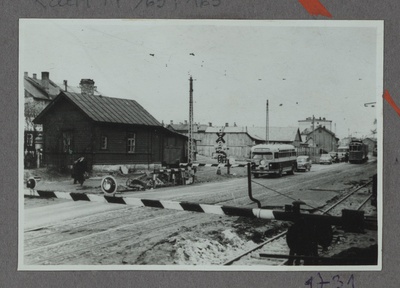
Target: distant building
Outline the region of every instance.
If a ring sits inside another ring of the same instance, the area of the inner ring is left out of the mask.
[[[332,131],[332,121],[328,120],[324,117],[314,118],[316,117],[308,117],[304,120],[299,120],[298,123],[300,132],[302,136],[307,129],[308,132],[319,127],[324,127],[329,130]]]
[[[303,131],[305,137],[302,138],[306,141],[303,143],[307,144],[308,147],[312,147],[316,148],[318,154],[328,153],[333,151],[337,151],[339,138],[337,138],[333,132],[328,129],[324,127],[319,127],[314,130],[308,131],[309,130]]]
[[[196,139],[197,152],[202,155],[213,157],[216,152],[218,135],[216,133],[222,133],[224,142],[222,148],[228,157],[233,157],[237,159],[247,159],[250,154],[250,150],[252,146],[266,142],[265,135],[266,131],[266,127],[240,127],[235,124],[231,126],[227,123],[223,126],[213,126],[212,123],[207,124],[195,124],[193,128],[193,138]],[[269,143],[293,144],[295,147],[299,147],[301,142],[301,136],[298,127],[269,127]],[[175,124],[171,123],[166,127],[172,127],[181,133],[187,135],[188,131],[188,124],[186,123]]]
[[[369,153],[373,153],[374,149],[378,148],[377,147],[377,139],[375,138],[366,138],[361,141],[365,144],[368,145],[368,149]]]
[[[23,81],[24,89],[24,164],[25,168],[32,168],[36,167],[38,152],[37,150],[40,146],[42,142],[42,125],[36,124],[33,123],[33,119],[60,93],[60,87],[49,79],[49,72],[42,72],[40,80],[35,72],[30,78],[28,72],[24,72],[24,77]]]
[[[86,157],[90,166],[94,169],[105,169],[112,170],[117,169],[121,164],[130,168],[151,169],[163,165],[173,165],[179,162],[187,162],[187,137],[165,128],[135,100],[123,99],[96,95],[94,81],[90,79],[82,79],[81,84],[81,93],[66,91],[61,91],[57,97],[34,119],[34,123],[43,125],[44,142],[43,147],[43,158],[45,165],[66,168],[72,164],[75,159],[81,156]]]
[[[338,146],[349,146],[350,143],[352,139],[352,137],[347,137],[340,139],[340,140],[338,144],[340,145]]]

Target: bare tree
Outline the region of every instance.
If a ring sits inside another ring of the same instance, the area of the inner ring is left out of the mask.
[[[25,130],[30,131],[36,131],[36,125],[32,122],[47,105],[47,103],[40,101],[32,101],[30,102],[26,102],[24,107],[25,125]]]

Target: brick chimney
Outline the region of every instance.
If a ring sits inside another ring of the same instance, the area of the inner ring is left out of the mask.
[[[97,87],[93,85],[96,83],[91,79],[81,79],[80,83],[81,93],[82,95],[87,96],[93,96],[94,94],[94,92]]]
[[[42,85],[48,93],[49,87],[49,72],[42,72],[41,74],[42,76],[42,80],[41,78]]]

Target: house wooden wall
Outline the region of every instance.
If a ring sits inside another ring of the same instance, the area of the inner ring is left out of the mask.
[[[176,166],[177,162],[186,163],[187,161],[187,138],[177,136],[176,134],[167,134],[164,138],[163,162],[163,166]]]
[[[61,167],[66,167],[72,164],[74,159],[78,157],[78,155],[85,155],[91,152],[91,134],[92,123],[85,115],[80,112],[70,103],[64,99],[61,99],[59,105],[55,105],[51,111],[46,116],[43,121],[44,149],[44,164]],[[73,137],[71,147],[71,151],[65,152],[63,150],[63,132],[68,132],[68,131],[72,133]]]
[[[93,132],[94,144],[94,158],[93,162],[97,165],[130,164],[140,164],[161,163],[162,159],[162,147],[163,135],[160,135],[160,132],[153,128],[144,126],[124,125],[98,124],[94,126]],[[135,137],[135,149],[133,153],[128,153],[127,146],[128,133],[134,133]],[[107,149],[103,150],[101,148],[101,136],[107,136]]]
[[[313,138],[313,143],[317,144],[319,149],[322,149],[326,151],[326,152],[337,151],[338,143],[337,139],[330,133],[325,130],[321,129],[318,129],[308,135],[308,138]]]

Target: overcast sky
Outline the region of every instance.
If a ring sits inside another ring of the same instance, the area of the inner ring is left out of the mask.
[[[50,79],[57,83],[67,80],[69,85],[78,86],[81,78],[93,79],[98,90],[105,96],[135,99],[159,121],[178,123],[188,119],[189,83],[190,74],[194,79],[194,122],[223,125],[227,122],[232,126],[235,121],[238,126],[265,126],[266,113],[265,104],[268,98],[270,106],[270,126],[298,126],[298,121],[314,115],[332,120],[339,138],[346,137],[350,131],[354,136],[369,135],[376,117],[376,108],[364,107],[364,103],[382,100],[382,22],[364,21],[215,21],[171,20],[31,20],[20,20],[20,77],[25,70],[31,77],[34,72],[40,77],[42,71],[50,71]]]

